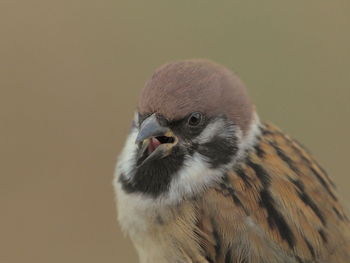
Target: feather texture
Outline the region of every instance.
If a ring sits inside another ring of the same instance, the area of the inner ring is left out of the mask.
[[[252,151],[248,153],[247,158],[226,174],[222,183],[216,187],[207,191],[201,201],[202,206],[207,208],[211,221],[206,220],[213,226],[202,227],[207,236],[210,228],[211,239],[207,241],[203,237],[202,242],[211,243],[215,239],[214,247],[219,248],[213,253],[208,254],[209,262],[335,262],[348,262],[350,258],[350,242],[349,221],[336,195],[334,185],[326,173],[306,150],[275,127],[267,123],[263,128],[262,135],[259,142]]]
[[[261,128],[261,135],[256,145],[247,152],[245,157],[223,176],[221,182],[208,189],[201,195],[174,206],[165,207],[158,210],[150,222],[147,231],[137,233],[137,238],[133,239],[139,253],[141,262],[148,263],[172,262],[219,263],[272,263],[277,262],[306,263],[310,262],[325,263],[344,263],[350,260],[350,234],[349,221],[337,197],[334,185],[326,173],[308,152],[300,145],[271,124],[263,124]]]

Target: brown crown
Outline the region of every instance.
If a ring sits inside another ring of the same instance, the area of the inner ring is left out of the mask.
[[[157,69],[150,79],[146,83],[139,100],[138,111],[143,114],[148,113],[157,113],[162,115],[169,120],[180,119],[188,115],[193,112],[201,112],[210,117],[224,114],[242,129],[245,134],[253,117],[254,107],[248,96],[244,85],[237,75],[223,66],[207,60],[199,59],[195,60],[185,60],[166,64]]]

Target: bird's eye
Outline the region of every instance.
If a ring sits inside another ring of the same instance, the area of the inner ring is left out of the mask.
[[[189,116],[188,121],[188,125],[194,127],[192,126],[196,126],[200,124],[202,120],[202,114],[197,112],[195,113],[193,113]]]

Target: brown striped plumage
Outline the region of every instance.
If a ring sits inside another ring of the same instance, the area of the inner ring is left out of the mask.
[[[208,262],[222,263],[235,262],[325,262],[344,263],[350,261],[350,228],[349,221],[336,197],[334,186],[332,182],[325,172],[304,148],[270,124],[266,124],[259,142],[243,161],[232,171],[228,172],[223,182],[217,186],[208,190],[198,202],[199,211],[198,215],[198,230],[194,231],[200,233],[199,242],[203,248],[203,252]]]
[[[147,83],[140,99],[139,106],[132,129],[117,164],[115,186],[118,203],[118,219],[123,229],[131,238],[137,250],[141,263],[350,263],[350,223],[338,199],[334,185],[326,173],[308,151],[273,125],[261,123],[242,83],[236,75],[222,66],[206,60],[189,60],[167,64],[158,69]]]
[[[246,158],[236,165],[234,170],[229,171],[220,183],[210,188],[200,196],[183,202],[179,205],[161,210],[150,220],[151,228],[141,237],[142,241],[133,239],[137,247],[143,246],[144,252],[139,250],[141,262],[150,262],[143,258],[142,253],[166,253],[158,261],[154,259],[153,263],[169,262],[206,263],[310,263],[347,263],[350,258],[350,223],[336,195],[333,183],[326,173],[305,149],[269,123],[261,126],[262,133],[256,146],[248,152]]]

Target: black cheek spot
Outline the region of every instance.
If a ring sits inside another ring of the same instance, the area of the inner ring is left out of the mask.
[[[222,165],[223,165],[227,164],[231,162],[233,157],[237,152],[238,151],[237,144],[237,139],[235,138],[227,139],[229,138],[224,138],[217,136],[211,140],[211,141],[201,145],[198,145],[197,150],[198,152],[207,158],[212,168],[216,168]]]

